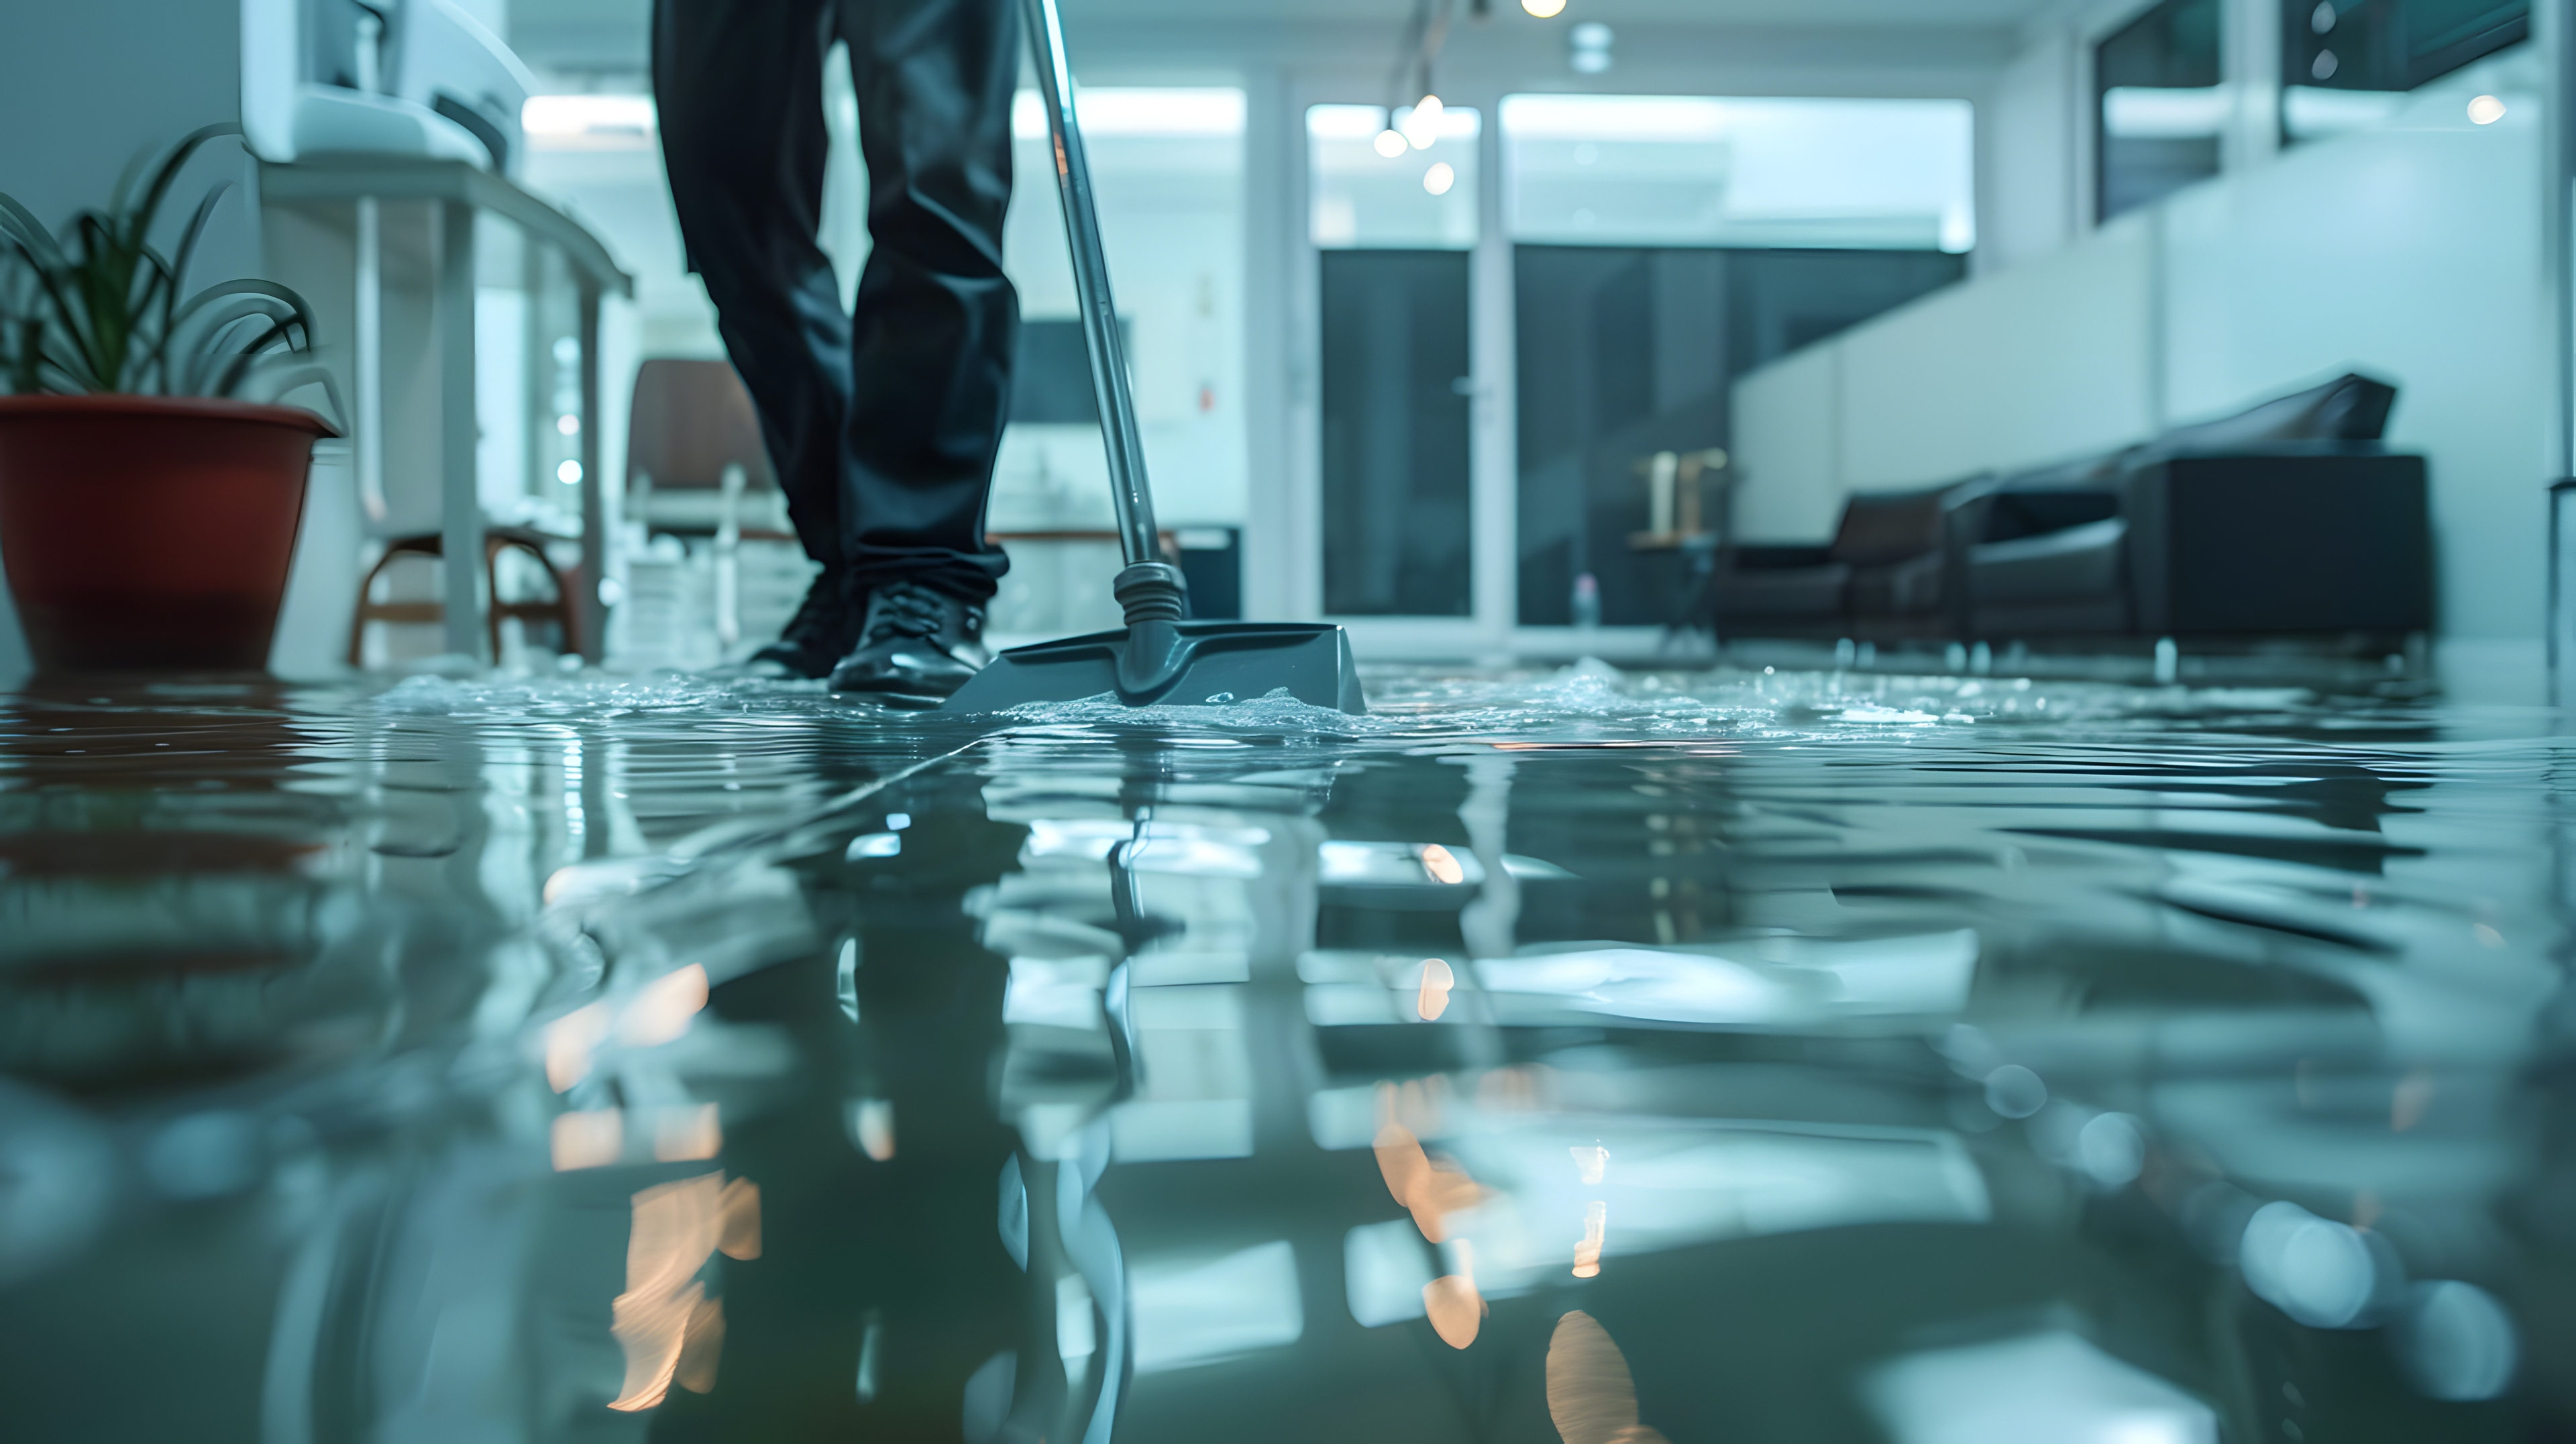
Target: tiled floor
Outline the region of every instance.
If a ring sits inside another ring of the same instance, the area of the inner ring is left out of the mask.
[[[592,678],[354,686],[47,686],[0,709],[0,1386],[14,1438],[1380,1439],[2451,1439],[2543,1437],[2570,1417],[2563,945],[2570,858],[2564,748],[2545,717],[2362,695],[1776,671],[1624,676],[1600,670],[1508,677],[1377,673],[1365,719],[1272,702],[1136,714],[1085,704],[995,720],[874,713],[802,689]]]

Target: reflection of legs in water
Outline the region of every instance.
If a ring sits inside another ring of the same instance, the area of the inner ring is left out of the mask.
[[[793,1040],[796,1072],[773,1108],[752,1097],[726,1105],[724,1166],[761,1186],[764,1241],[759,1261],[724,1267],[726,1338],[715,1388],[703,1397],[675,1390],[652,1423],[656,1440],[958,1439],[970,1376],[999,1352],[1022,1349],[1027,1279],[1006,1251],[997,1216],[997,1181],[1018,1140],[993,1110],[992,1073],[1003,1039],[1004,962],[976,944],[976,924],[941,886],[936,897],[877,893],[860,896],[818,888],[806,894],[825,938],[856,937],[855,1027],[842,1008],[833,953],[751,974],[719,987],[711,1006],[726,1021],[775,1025]],[[985,823],[965,797],[915,803],[921,823],[906,835],[909,852],[954,861],[940,873],[988,880],[1010,869],[1022,832]],[[880,1100],[866,1139],[884,1158],[867,1156],[854,1126],[861,1099]]]

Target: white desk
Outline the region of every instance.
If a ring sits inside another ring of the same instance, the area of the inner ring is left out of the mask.
[[[353,155],[261,167],[262,203],[292,206],[337,206],[365,200],[434,202],[438,208],[439,248],[434,322],[440,349],[440,498],[446,651],[487,661],[484,526],[478,483],[475,365],[475,212],[480,210],[513,223],[533,240],[555,247],[564,256],[579,297],[581,428],[579,433],[583,576],[574,605],[584,659],[599,662],[607,624],[599,583],[606,574],[607,544],[599,450],[599,314],[603,294],[633,295],[633,280],[619,269],[599,240],[573,219],[506,179],[464,162]]]

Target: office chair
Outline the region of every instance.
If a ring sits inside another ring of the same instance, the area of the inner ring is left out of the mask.
[[[727,649],[741,640],[739,546],[745,540],[795,542],[762,438],[754,403],[728,361],[663,357],[644,360],[634,383],[629,425],[626,517],[641,524],[646,534],[708,539],[714,550],[716,635]]]

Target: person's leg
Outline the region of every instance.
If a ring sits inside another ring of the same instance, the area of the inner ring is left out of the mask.
[[[1018,320],[1016,293],[1002,270],[1002,230],[1011,187],[1011,104],[1020,68],[1020,28],[1016,0],[838,0],[842,33],[850,48],[869,183],[869,220],[873,246],[858,289],[851,346],[853,398],[845,434],[844,551],[861,588],[909,580],[971,605],[988,600],[1008,561],[982,534],[993,463],[1006,417]]]
[[[765,441],[799,539],[825,572],[777,650],[786,670],[819,677],[856,636],[858,602],[848,595],[842,440],[850,411],[850,329],[830,263],[817,244],[828,137],[821,102],[821,62],[831,21],[830,0],[655,0],[652,57],[659,126],[671,190],[690,264],[706,283],[729,356],[755,401]]]

